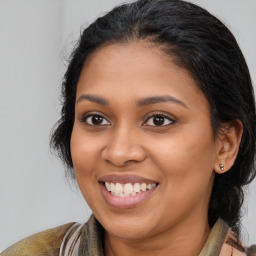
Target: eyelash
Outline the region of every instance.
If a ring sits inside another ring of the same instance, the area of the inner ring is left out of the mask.
[[[149,126],[158,127],[165,127],[173,124],[176,123],[176,120],[168,116],[162,112],[158,112],[146,118],[146,122],[147,122],[152,118],[159,117],[163,117],[166,121],[166,119],[170,121],[170,123],[169,124],[161,125],[149,125]],[[95,116],[97,116],[106,120],[107,120],[104,116],[98,113],[90,113],[92,114],[87,114],[83,115],[80,119],[81,123],[82,122],[87,124],[85,125],[98,127],[101,126],[106,126],[106,124],[101,124],[97,125],[93,124],[88,124],[88,118]],[[142,125],[144,126],[148,126],[146,125],[144,124],[145,122]],[[109,121],[106,122],[110,123]],[[108,123],[107,125],[109,125]]]
[[[83,115],[80,119],[81,122],[86,123],[86,125],[93,126],[103,126],[101,125],[97,125],[89,124],[85,121],[89,118],[95,116],[101,117],[106,120],[107,120],[105,117],[100,114],[96,113],[90,113],[92,114],[87,114]]]
[[[159,127],[165,127],[173,124],[176,123],[176,120],[173,120],[175,119],[168,116],[162,112],[160,112],[153,114],[146,118],[146,122],[148,122],[151,118],[160,117],[164,118],[166,121],[166,119],[170,121],[170,123],[169,124],[161,125],[152,125],[150,126]],[[143,125],[145,126],[144,123]]]

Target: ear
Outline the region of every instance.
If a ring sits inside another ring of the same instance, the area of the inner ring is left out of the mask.
[[[237,156],[243,132],[243,126],[241,121],[239,120],[235,120],[230,122],[223,124],[217,133],[216,142],[216,159],[214,167],[215,172],[221,174],[228,171],[233,165]]]

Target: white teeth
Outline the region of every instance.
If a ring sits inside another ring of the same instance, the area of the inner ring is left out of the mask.
[[[110,183],[106,182],[105,181],[105,185],[108,191],[111,191],[111,187]]]
[[[111,188],[111,192],[115,192],[115,184],[113,183],[111,183],[110,190]]]
[[[122,184],[118,183],[116,183],[115,189],[115,193],[118,194],[122,194],[124,192],[124,188]]]
[[[134,189],[132,184],[130,183],[126,184],[124,186],[124,193],[127,194],[131,194],[133,192],[133,188]]]
[[[151,189],[156,187],[157,184],[155,183],[148,184],[144,183],[140,184],[141,183],[135,183],[133,186],[131,183],[121,184],[122,183],[105,182],[105,186],[108,191],[113,195],[119,197],[127,197],[134,196],[138,193],[144,192]]]
[[[146,183],[142,183],[141,185],[141,189],[144,193],[146,191],[147,187]]]
[[[134,186],[134,190],[135,194],[136,192],[140,192],[141,187],[139,183],[135,183]]]

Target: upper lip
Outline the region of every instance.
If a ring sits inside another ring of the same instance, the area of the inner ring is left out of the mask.
[[[100,182],[104,182],[121,183],[146,183],[150,184],[154,183],[158,183],[157,181],[150,179],[135,175],[118,175],[115,174],[111,175],[107,175],[100,178],[99,179],[98,181]]]

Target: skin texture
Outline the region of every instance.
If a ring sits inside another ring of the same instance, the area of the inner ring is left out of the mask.
[[[232,166],[236,156],[241,137],[242,127],[240,123],[230,124],[226,132],[214,137],[212,132],[210,116],[210,107],[206,98],[187,71],[175,65],[170,58],[163,56],[160,48],[141,41],[122,44],[116,44],[104,46],[92,54],[87,60],[82,71],[77,88],[77,102],[75,108],[75,117],[73,130],[71,138],[71,151],[74,168],[78,184],[83,195],[96,217],[106,230],[105,241],[106,255],[140,255],[144,254],[151,255],[198,255],[201,250],[210,231],[207,219],[208,205],[214,179],[215,171],[220,173],[219,163],[223,163],[226,171]],[[134,207],[122,209],[110,206],[103,197],[98,181],[103,176],[112,174],[121,175],[138,175],[144,178],[156,181],[160,184],[147,200]],[[169,95],[182,102],[172,101],[158,103],[141,106],[135,105],[138,99],[155,96]],[[109,101],[109,105],[102,105],[84,98],[84,94],[99,96]],[[91,125],[92,118],[82,118],[88,113],[101,115],[103,119],[101,125]],[[165,114],[163,125],[157,125],[153,116],[159,113]]]

